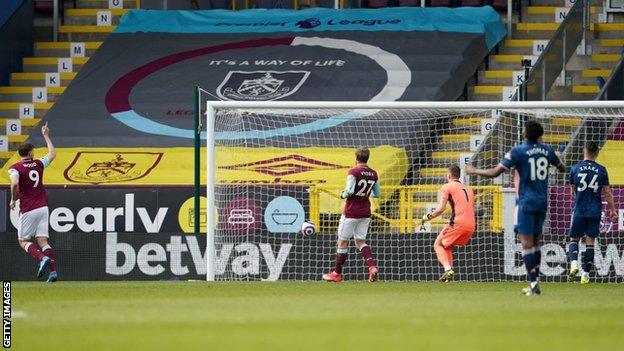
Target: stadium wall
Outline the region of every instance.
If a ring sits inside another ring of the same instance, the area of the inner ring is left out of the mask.
[[[64,280],[204,280],[206,275],[205,234],[189,234],[192,227],[192,187],[129,188],[49,188],[51,242],[57,253],[59,269]],[[330,268],[335,246],[335,233],[321,233],[306,238],[296,231],[281,233],[271,231],[272,212],[267,210],[272,199],[261,195],[265,187],[249,188],[247,206],[253,208],[253,221],[244,223],[232,220],[232,211],[219,214],[218,221],[235,234],[230,242],[223,244],[217,253],[217,277],[245,280],[319,280],[322,272]],[[501,233],[477,232],[468,247],[457,249],[458,279],[484,281],[523,280],[525,274],[521,259],[521,249],[512,231]],[[379,262],[382,280],[435,280],[441,272],[432,249],[435,234],[370,234],[370,241]],[[5,201],[0,201],[5,227],[0,236],[0,278],[7,280],[35,280],[35,262],[17,246],[15,228]],[[622,239],[615,225],[604,230],[596,256],[597,281],[624,282],[624,256]],[[566,262],[565,236],[561,230],[554,230],[544,236],[542,271],[545,280],[564,281]],[[353,248],[345,272],[348,279],[364,281],[366,269]],[[282,189],[281,195],[291,197],[300,202],[304,213],[308,213],[307,196],[304,187],[295,186]],[[559,221],[567,215],[554,204],[549,219]],[[7,188],[0,189],[0,200],[7,198]],[[561,190],[553,187],[553,194]],[[0,230],[3,224],[0,217]]]

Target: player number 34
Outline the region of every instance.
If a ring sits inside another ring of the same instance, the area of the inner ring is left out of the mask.
[[[598,191],[598,185],[596,181],[597,180],[597,176],[595,173],[593,176],[589,183],[589,185],[586,181],[587,174],[585,173],[580,173],[577,175],[580,179],[579,182],[581,186],[577,187],[577,191],[581,192],[587,189],[588,188],[593,189],[594,193]]]

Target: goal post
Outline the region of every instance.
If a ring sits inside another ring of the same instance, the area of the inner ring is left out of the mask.
[[[354,164],[353,150],[363,145],[371,149],[371,166],[379,169],[383,197],[373,202],[372,221],[368,238],[379,261],[382,280],[430,280],[440,272],[431,244],[449,216],[421,227],[419,218],[436,205],[438,188],[443,184],[446,168],[453,164],[493,167],[509,149],[522,141],[522,122],[535,118],[545,126],[544,141],[560,152],[568,168],[582,159],[582,147],[587,140],[598,141],[602,149],[599,160],[609,168],[616,204],[624,209],[624,176],[618,173],[617,153],[624,136],[624,101],[482,102],[337,102],[205,101],[206,131],[206,235],[206,280],[319,280],[321,272],[332,267],[337,224],[342,202],[337,196],[344,185],[347,170]],[[492,180],[472,176],[463,178],[475,191],[477,206],[477,232],[469,245],[456,250],[458,279],[482,281],[522,280],[523,272],[513,229],[513,192],[511,175],[505,174]],[[565,240],[573,205],[565,174],[557,174],[551,169],[550,206],[544,230],[545,279],[564,280],[566,246]],[[624,274],[624,240],[619,235],[621,225],[602,222],[601,248],[596,253],[596,279],[604,282],[621,281]],[[364,278],[363,263],[352,247],[345,270],[354,280]],[[317,235],[305,238],[296,228],[304,220],[311,220],[317,228]]]

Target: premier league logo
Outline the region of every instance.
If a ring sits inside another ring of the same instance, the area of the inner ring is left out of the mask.
[[[314,28],[322,24],[318,18],[309,18],[304,20],[303,20],[296,23],[296,25],[300,28],[305,29],[309,29]]]
[[[310,73],[307,71],[229,71],[222,83],[218,87],[216,92],[219,97],[226,100],[267,101],[281,99],[295,93],[307,79]]]

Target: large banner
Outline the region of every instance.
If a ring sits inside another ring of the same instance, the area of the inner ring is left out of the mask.
[[[56,252],[60,276],[66,280],[204,280],[206,274],[205,235],[184,234],[86,233],[53,233],[51,239]],[[335,249],[335,236],[326,234],[306,237],[296,233],[286,234],[241,235],[218,245],[216,254],[218,279],[241,280],[320,280],[321,274],[332,268]],[[521,248],[513,236],[505,236],[478,232],[467,247],[456,249],[455,265],[458,279],[478,281],[525,280],[525,271],[521,258]],[[373,249],[379,266],[381,280],[435,280],[443,272],[435,258],[432,247],[435,235],[371,235],[369,242]],[[0,277],[4,280],[35,280],[36,266],[32,258],[20,249],[13,235],[0,235]],[[601,241],[596,253],[594,279],[600,282],[622,282],[624,273],[624,255],[621,238],[608,237]],[[542,279],[548,281],[564,281],[566,277],[566,256],[563,242],[553,242],[554,237],[547,236],[542,255]],[[347,280],[365,280],[367,276],[364,262],[352,247],[344,272]]]
[[[63,153],[65,148],[81,148],[88,153],[92,147],[114,148],[189,147],[193,146],[193,86],[202,86],[202,100],[276,101],[281,100],[310,101],[381,101],[456,100],[463,92],[465,84],[490,50],[505,36],[506,31],[498,13],[490,7],[475,8],[390,8],[370,10],[345,9],[210,11],[150,11],[134,10],[123,17],[120,24],[92,56],[44,118],[50,122],[55,143]],[[317,133],[312,146],[327,146],[330,133]],[[357,140],[339,141],[339,146],[354,147]],[[41,137],[35,132],[30,141],[43,146]],[[309,133],[331,130],[335,125],[310,130]],[[273,126],[265,125],[258,131],[271,130]]]

